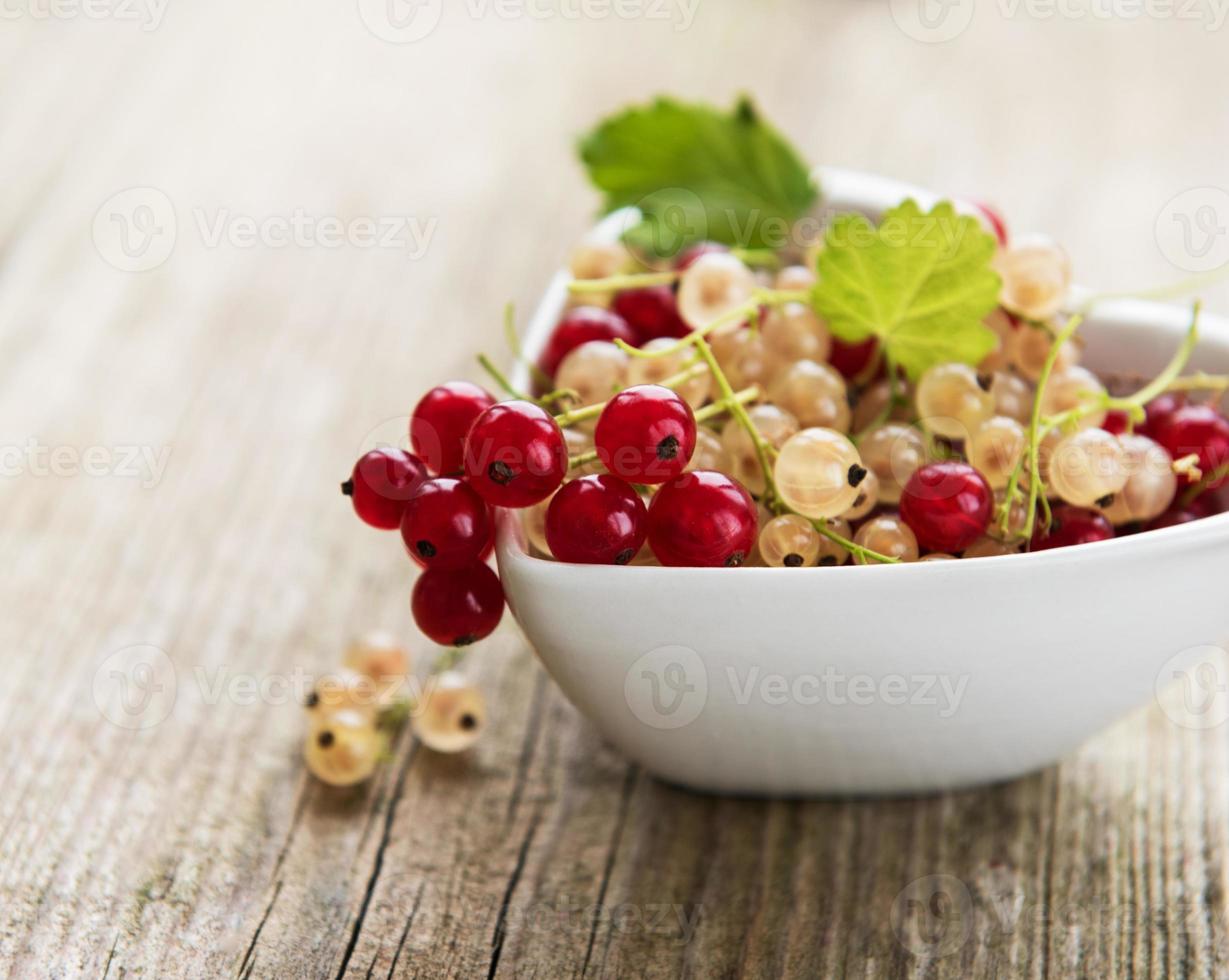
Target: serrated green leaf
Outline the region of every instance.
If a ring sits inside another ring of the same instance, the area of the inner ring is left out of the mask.
[[[805,163],[779,133],[761,118],[750,101],[743,98],[731,112],[662,98],[646,106],[631,108],[606,120],[580,142],[580,155],[592,181],[603,193],[606,212],[629,206],[638,207],[644,215],[644,224],[629,234],[636,243],[667,255],[693,240],[709,239],[744,247],[781,247],[788,243],[789,229],[818,199],[818,190]]]
[[[910,199],[886,214],[877,229],[861,215],[842,215],[829,226],[818,262],[819,281],[814,294],[814,306],[836,336],[851,343],[878,335],[888,357],[914,378],[936,364],[955,361],[976,364],[995,348],[995,334],[981,321],[997,305],[1001,282],[991,266],[996,242],[973,218],[959,215],[948,201],[939,204],[926,214]]]

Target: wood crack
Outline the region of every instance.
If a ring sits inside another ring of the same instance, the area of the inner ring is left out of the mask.
[[[540,814],[535,814],[520,847],[516,863],[510,875],[499,910],[492,939],[492,953],[487,976],[489,980],[495,977],[501,956],[505,938],[507,914],[515,891],[526,864],[529,851],[539,825]]]

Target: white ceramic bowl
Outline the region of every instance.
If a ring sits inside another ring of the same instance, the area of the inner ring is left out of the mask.
[[[1007,779],[1053,763],[1123,713],[1148,701],[1160,679],[1229,639],[1229,611],[1224,600],[1229,554],[1229,513],[1194,523],[1080,547],[998,558],[903,565],[797,569],[709,569],[579,566],[539,560],[527,554],[518,520],[501,514],[497,554],[510,606],[552,678],[607,739],[658,777],[695,789],[728,793],[797,795],[919,792]],[[1085,324],[1085,363],[1094,369],[1154,373],[1168,360],[1190,321],[1190,309],[1131,301],[1103,305]],[[821,174],[827,204],[874,214],[911,193],[924,202],[934,196],[881,178],[824,170]],[[1229,372],[1229,324],[1204,316],[1194,366]],[[533,323],[526,349],[535,354],[561,313],[564,276],[555,281]]]

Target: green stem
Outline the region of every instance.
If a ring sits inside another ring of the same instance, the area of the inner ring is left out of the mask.
[[[679,279],[680,273],[676,271],[655,273],[639,273],[614,276],[600,279],[574,280],[568,283],[569,292],[580,294],[615,292],[624,290],[672,284]]]
[[[515,308],[512,302],[505,304],[504,317],[504,327],[505,337],[511,351],[517,361],[526,364],[536,384],[543,388],[549,388],[552,383],[552,379],[534,363],[524,356],[515,324]]]
[[[1200,480],[1185,491],[1180,499],[1180,506],[1185,507],[1190,506],[1199,496],[1213,485],[1229,476],[1229,462],[1226,462],[1208,474],[1203,475]]]
[[[535,401],[532,397],[520,391],[514,387],[503,372],[498,369],[486,354],[480,353],[477,357],[478,362],[496,383],[498,387],[511,397],[518,400]]]

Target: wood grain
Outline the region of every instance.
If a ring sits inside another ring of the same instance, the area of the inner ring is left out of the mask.
[[[547,679],[509,621],[468,665],[493,702],[493,728],[469,758],[436,757],[403,735],[377,780],[353,791],[330,791],[303,776],[294,679],[332,667],[351,632],[381,622],[412,638],[407,599],[411,576],[394,542],[356,524],[335,487],[358,450],[400,427],[418,392],[444,377],[471,373],[477,348],[500,354],[499,314],[506,299],[525,310],[591,216],[593,202],[572,159],[571,140],[602,111],[661,90],[725,100],[747,89],[814,160],[875,170],[999,201],[1021,229],[1047,228],[1070,246],[1082,282],[1130,289],[1180,278],[1152,233],[1175,194],[1224,182],[1229,91],[1223,32],[1177,19],[1038,18],[984,5],[956,40],[922,44],[897,29],[886,4],[699,2],[689,26],[642,17],[499,16],[493,7],[449,5],[436,32],[413,45],[388,44],[366,30],[354,4],[224,3],[167,5],[158,23],[15,15],[0,34],[0,421],[5,677],[0,700],[0,972],[15,977],[645,976],[1218,977],[1229,975],[1226,728],[1186,727],[1181,700],[1146,706],[1058,767],[1012,784],[919,800],[789,802],[702,798],[657,783],[603,744]],[[209,241],[216,222],[295,215],[343,220],[408,216],[433,229],[424,250]],[[177,233],[170,258],[146,273],[117,270],[93,243],[95,214],[117,191],[154,187],[173,204]],[[114,725],[95,701],[118,652],[136,644],[164,650],[177,693],[168,718],[143,732]],[[164,473],[123,473],[129,446],[166,460]],[[103,476],[81,471],[90,446],[106,455]],[[1229,292],[1208,290],[1211,309],[1229,310]],[[420,670],[433,651],[413,639]]]

